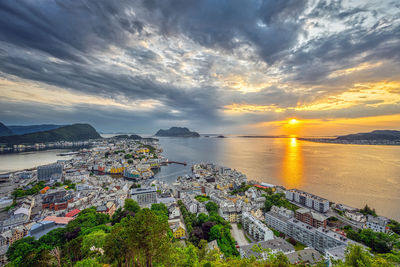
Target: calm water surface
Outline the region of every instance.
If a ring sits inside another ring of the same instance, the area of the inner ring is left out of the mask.
[[[55,149],[53,150],[35,151],[16,153],[4,154],[0,154],[0,173],[4,173],[26,169],[36,167],[41,165],[53,163],[59,160],[66,160],[71,158],[71,156],[59,156],[55,155],[57,154],[70,151],[65,149]]]
[[[237,137],[221,138],[202,138],[160,138],[160,143],[164,150],[164,155],[170,160],[187,162],[189,166],[172,165],[163,168],[157,177],[171,182],[179,175],[190,173],[190,164],[201,162],[211,162],[236,169],[246,174],[249,180],[255,180],[283,186],[287,188],[297,188],[327,198],[332,201],[358,207],[362,207],[367,204],[375,208],[381,214],[395,219],[400,220],[400,146],[384,146],[350,145],[316,143],[298,140],[294,138],[241,138]]]

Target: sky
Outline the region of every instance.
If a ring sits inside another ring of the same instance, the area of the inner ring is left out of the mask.
[[[159,129],[174,126],[185,126],[200,133],[333,135],[380,129],[400,129],[400,2],[395,0],[356,1],[250,0],[147,0],[143,1],[75,0],[20,0],[16,1],[0,1],[0,121],[8,125],[89,123],[102,132],[154,133]]]

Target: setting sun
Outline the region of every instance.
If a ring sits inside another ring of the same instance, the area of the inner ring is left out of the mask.
[[[294,118],[292,119],[290,119],[288,123],[292,125],[294,125],[300,122],[296,119]]]

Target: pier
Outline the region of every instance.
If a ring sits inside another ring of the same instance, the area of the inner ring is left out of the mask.
[[[185,162],[171,161],[166,161],[161,163],[162,165],[173,164],[177,164],[187,166],[187,163]]]

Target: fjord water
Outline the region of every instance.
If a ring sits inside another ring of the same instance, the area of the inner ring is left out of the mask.
[[[160,143],[164,150],[163,155],[170,160],[187,162],[188,166],[172,165],[165,167],[157,174],[158,178],[171,182],[179,175],[190,173],[190,167],[192,163],[211,162],[236,169],[246,174],[249,180],[255,180],[277,185],[282,185],[288,188],[296,188],[327,198],[331,201],[341,203],[360,208],[367,204],[375,208],[379,214],[395,219],[400,220],[400,146],[382,146],[331,144],[302,141],[295,138],[243,138],[239,137],[217,138],[199,137],[201,138],[160,138]]]
[[[66,160],[72,158],[72,156],[57,156],[57,154],[70,151],[66,149],[51,149],[53,150],[34,151],[15,153],[10,153],[0,154],[0,173],[6,173],[26,169],[33,168],[42,165],[53,163],[59,160]]]

